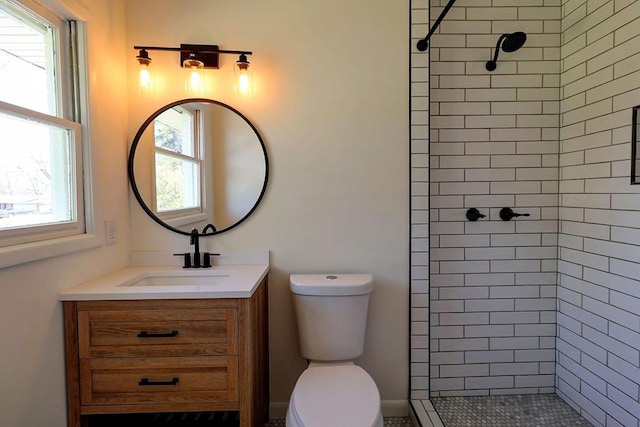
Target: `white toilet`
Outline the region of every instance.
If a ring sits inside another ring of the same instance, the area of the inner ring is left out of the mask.
[[[290,287],[293,293],[299,333],[301,355],[311,363],[298,379],[289,402],[286,418],[286,427],[383,427],[379,390],[375,383],[365,370],[354,364],[352,360],[362,354],[366,324],[369,295],[373,288],[372,276],[368,274],[298,274],[290,276]]]

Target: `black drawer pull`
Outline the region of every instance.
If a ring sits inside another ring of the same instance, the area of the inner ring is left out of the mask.
[[[139,381],[138,385],[141,386],[173,386],[177,385],[179,381],[179,377],[175,377],[170,381],[151,381],[147,378],[143,378]]]
[[[137,334],[137,337],[142,338],[160,338],[175,337],[178,335],[179,331],[178,330],[174,330],[169,333],[149,333],[146,331],[142,331]]]

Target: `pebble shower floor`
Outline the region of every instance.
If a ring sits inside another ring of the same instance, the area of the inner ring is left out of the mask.
[[[576,411],[554,394],[518,395],[432,398],[431,402],[437,411],[445,427],[591,427],[590,423],[580,416]]]

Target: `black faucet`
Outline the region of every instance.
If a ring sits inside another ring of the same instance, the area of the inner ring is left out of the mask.
[[[201,268],[201,261],[199,245],[199,233],[197,228],[192,228],[190,235],[190,245],[194,245],[194,249],[193,268]]]
[[[208,268],[212,267],[212,256],[219,256],[219,253],[211,253],[206,251],[202,253],[200,252],[199,243],[199,238],[200,234],[196,228],[193,228],[190,233],[190,245],[194,245],[193,262],[192,261],[191,252],[172,254],[175,256],[180,256],[184,257],[184,261],[183,268]]]
[[[217,231],[216,227],[213,224],[209,223],[203,228],[202,233],[203,234],[207,234],[207,233],[209,229],[211,233],[216,233]]]

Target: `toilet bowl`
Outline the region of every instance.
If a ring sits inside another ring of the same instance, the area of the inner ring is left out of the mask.
[[[372,276],[368,274],[320,275],[291,275],[290,286],[293,293],[300,340],[301,355],[310,361],[308,368],[301,374],[292,393],[286,416],[286,427],[383,427],[379,390],[374,381],[365,370],[354,364],[352,360],[362,354],[368,306],[369,295],[373,288]]]
[[[379,392],[373,380],[364,369],[352,363],[325,364],[312,362],[299,378],[292,394],[286,416],[286,427],[383,427],[383,422]]]

